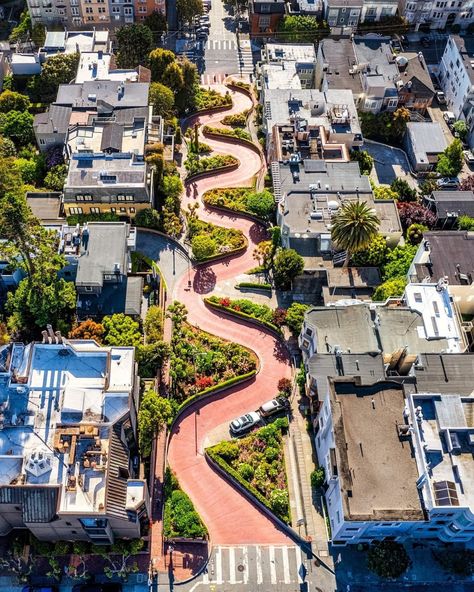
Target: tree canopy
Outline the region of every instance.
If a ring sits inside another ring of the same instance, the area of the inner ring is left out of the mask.
[[[160,11],[155,10],[145,18],[144,24],[151,30],[153,34],[155,39],[163,34],[167,29],[167,19],[165,15]]]
[[[102,323],[105,330],[105,335],[104,340],[105,344],[118,347],[123,346],[139,346],[142,342],[142,337],[139,328],[139,323],[133,319],[133,318],[122,313],[106,316],[105,316]]]
[[[163,430],[172,417],[172,408],[170,400],[162,397],[151,388],[143,394],[139,409],[138,417],[139,444],[141,455],[145,458],[150,457],[152,450],[153,440],[157,434]]]
[[[176,0],[176,6],[178,18],[181,22],[190,23],[195,17],[203,14],[203,7],[202,0]]]
[[[0,112],[5,113],[11,111],[27,111],[30,106],[30,101],[27,96],[17,92],[9,90],[4,90],[0,95]]]
[[[300,334],[303,323],[305,312],[310,308],[308,305],[295,302],[293,302],[288,309],[285,321],[288,326],[295,336]]]
[[[394,279],[388,280],[377,287],[372,297],[372,300],[377,301],[384,301],[391,297],[399,297],[403,295],[405,288],[407,282],[405,278],[400,277]]]
[[[163,117],[169,116],[172,112],[174,107],[174,95],[171,89],[158,82],[154,82],[150,84],[149,97],[149,102],[153,107],[153,113],[156,115],[160,115]]]
[[[148,63],[148,58],[153,46],[153,35],[149,27],[143,24],[135,23],[130,25],[124,26],[117,30],[116,35],[118,47],[117,58],[117,62],[120,68],[135,68],[140,65],[146,66]]]
[[[304,268],[304,262],[302,257],[293,249],[279,249],[275,257],[273,270],[274,280],[277,288],[282,289],[289,289],[294,278],[301,274]]]
[[[438,162],[436,166],[436,171],[444,177],[452,177],[458,175],[463,166],[463,148],[461,140],[460,141],[457,137],[444,151],[438,158]]]
[[[193,256],[197,261],[201,261],[206,259],[212,256],[216,253],[217,249],[216,241],[212,238],[206,235],[196,235],[191,241]]]
[[[309,42],[314,43],[318,38],[322,32],[327,33],[328,29],[327,25],[323,23],[320,25],[314,17],[306,15],[285,15],[279,26],[279,33],[284,37],[285,41],[292,42]]]
[[[348,262],[351,255],[367,247],[371,241],[377,234],[380,222],[374,210],[367,205],[367,202],[356,201],[344,203],[333,219],[331,233],[333,242],[340,248],[347,252],[346,262]]]
[[[150,52],[149,57],[149,64],[151,72],[151,80],[157,82],[161,81],[163,74],[165,70],[168,65],[175,62],[176,58],[175,54],[171,51],[166,49],[160,48],[156,48]]]
[[[41,97],[45,101],[51,101],[55,99],[57,94],[58,89],[61,84],[69,84],[75,78],[79,62],[80,53],[73,53],[71,54],[60,54],[54,55],[48,58],[43,65],[39,78],[38,87],[38,91]]]
[[[262,218],[266,218],[270,217],[273,213],[275,209],[275,199],[273,195],[268,191],[263,191],[258,193],[256,192],[250,192],[247,197],[246,201],[246,205],[249,211],[253,213]]]
[[[98,344],[102,344],[105,331],[103,324],[94,321],[90,319],[88,319],[76,325],[69,333],[69,338],[74,339],[94,339]]]
[[[34,140],[33,123],[33,116],[27,111],[16,111],[15,110],[0,114],[0,133],[6,137],[10,138],[17,147],[26,145]]]

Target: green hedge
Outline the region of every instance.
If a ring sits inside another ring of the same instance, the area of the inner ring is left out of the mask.
[[[230,256],[234,256],[240,253],[245,251],[248,247],[248,242],[246,238],[246,243],[242,246],[238,247],[223,253],[217,253],[206,258],[196,260],[196,263],[200,264],[207,263],[217,260],[223,259]]]
[[[189,397],[178,406],[177,410],[176,417],[190,404],[194,402],[202,397],[210,394],[218,390],[222,389],[227,388],[234,385],[244,381],[256,375],[257,370],[252,370],[252,371],[242,375],[233,377],[233,378],[227,380],[203,390]]]
[[[238,129],[218,128],[205,125],[203,128],[203,133],[205,134],[221,136],[236,138],[237,139],[251,142],[252,140],[250,133],[244,130],[237,128]]]
[[[204,301],[206,305],[210,306],[236,316],[255,323],[264,327],[274,332],[279,336],[282,336],[282,332],[281,329],[272,323],[257,318],[253,316],[240,311],[237,311],[229,307],[226,307],[218,303],[214,302],[209,298],[205,297]]]
[[[205,454],[231,477],[243,487],[272,513],[276,517],[267,499],[257,490],[241,477],[241,475],[235,470],[213,450],[213,447],[205,449]]]
[[[248,282],[242,282],[235,285],[236,289],[248,288],[264,290],[268,290],[271,291],[272,289],[272,285],[268,283]]]

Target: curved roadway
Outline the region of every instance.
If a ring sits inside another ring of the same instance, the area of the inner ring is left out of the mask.
[[[249,240],[249,248],[242,255],[192,269],[192,288],[188,289],[188,275],[184,274],[177,282],[174,297],[187,306],[189,322],[216,335],[244,345],[254,350],[260,359],[261,369],[253,381],[231,389],[211,400],[196,403],[178,422],[171,436],[168,452],[168,459],[184,490],[188,493],[208,528],[212,544],[276,544],[289,542],[287,535],[209,467],[203,455],[203,444],[207,434],[217,426],[259,406],[276,395],[278,379],[290,375],[290,366],[286,351],[274,337],[254,327],[233,320],[205,307],[202,297],[212,292],[216,282],[237,276],[255,265],[252,253],[257,243],[264,238],[264,230],[256,223],[236,216],[220,214],[207,210],[201,201],[198,216],[202,219],[220,225],[240,229]],[[249,148],[224,141],[205,139],[215,153],[232,154],[240,160],[240,166],[234,171],[199,180],[186,186],[186,195],[183,200],[183,207],[200,200],[204,192],[212,188],[250,185],[261,167],[261,157]],[[225,114],[239,113],[252,107],[250,99],[242,93],[233,93],[234,106],[226,112],[196,118],[190,122],[217,126]],[[226,88],[215,86],[220,91]]]

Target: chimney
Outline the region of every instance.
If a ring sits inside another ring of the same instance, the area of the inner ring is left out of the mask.
[[[60,344],[64,341],[62,341],[62,336],[60,331],[59,330],[55,332],[56,340],[58,344]]]
[[[49,339],[48,338],[48,334],[46,330],[43,330],[42,332],[43,340],[42,338],[42,343],[44,344],[48,343]]]
[[[52,328],[52,324],[48,324],[46,328],[50,339],[51,339],[51,343],[56,343],[56,338]]]

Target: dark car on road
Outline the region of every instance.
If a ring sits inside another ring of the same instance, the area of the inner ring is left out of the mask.
[[[107,583],[105,584],[78,584],[73,587],[72,592],[122,592],[122,584],[116,583]]]

